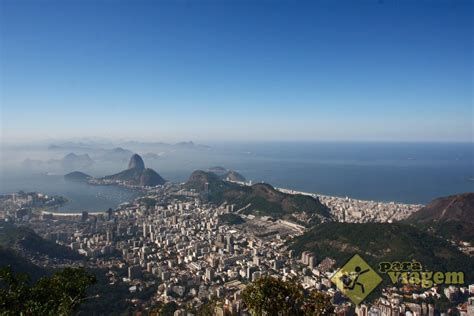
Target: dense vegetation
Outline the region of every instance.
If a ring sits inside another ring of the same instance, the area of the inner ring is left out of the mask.
[[[237,188],[239,186],[230,182],[222,181],[219,176],[212,172],[208,172],[197,170],[192,173],[185,185],[186,188],[194,190],[198,192],[203,192],[205,189],[205,184],[208,183],[209,187],[209,191],[216,194],[229,189]]]
[[[0,314],[5,315],[70,315],[73,311],[77,310],[82,301],[86,300],[86,295],[88,287],[95,283],[95,277],[81,268],[67,268],[54,274],[50,277],[44,277],[40,279],[31,286],[27,274],[14,274],[9,267],[4,267],[0,269]]]
[[[322,292],[315,290],[305,290],[300,283],[292,280],[284,281],[280,279],[269,276],[265,276],[249,284],[242,292],[242,299],[245,305],[251,314],[255,316],[312,316],[335,315],[330,296]],[[213,298],[197,308],[186,309],[182,307],[186,311],[198,316],[211,316],[216,315],[217,307],[223,308],[223,300]],[[181,309],[176,303],[171,302],[164,304],[160,304],[151,310],[150,315],[163,316],[172,316],[176,310]],[[224,315],[232,315],[227,310]]]
[[[236,214],[231,213],[227,213],[225,214],[219,215],[219,222],[223,224],[232,225],[237,225],[245,223],[245,220],[240,216]]]
[[[318,225],[292,241],[291,246],[298,255],[305,250],[313,251],[319,259],[330,257],[336,259],[338,265],[342,264],[354,254],[359,254],[375,267],[382,261],[409,261],[414,259],[422,263],[425,268],[434,271],[464,271],[467,282],[474,277],[474,258],[467,256],[446,241],[410,225],[398,223],[391,224],[381,223],[368,223],[362,224],[330,222]]]
[[[426,231],[430,231],[434,234],[438,235],[444,238],[449,240],[470,242],[474,246],[474,226],[472,223],[460,221],[431,221],[429,222],[414,222],[414,224],[421,229]]]
[[[298,282],[290,281],[285,281],[272,277],[263,277],[248,285],[242,293],[242,298],[245,304],[253,314],[257,316],[266,315],[280,315],[284,316],[295,315],[331,315],[334,310],[329,296],[321,292],[314,290],[310,292],[304,290],[302,286]]]

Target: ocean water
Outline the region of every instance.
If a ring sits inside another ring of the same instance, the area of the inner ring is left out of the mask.
[[[0,193],[4,194],[15,192],[22,190],[26,192],[33,192],[33,191],[45,193],[51,195],[60,195],[68,198],[68,203],[58,209],[57,212],[78,213],[85,211],[93,212],[96,211],[104,211],[108,209],[117,207],[120,203],[132,200],[137,196],[137,192],[114,186],[93,186],[86,183],[66,181],[62,175],[28,174],[9,174],[2,178],[0,189]]]
[[[347,196],[360,199],[425,204],[437,197],[458,193],[474,191],[474,144],[367,143],[274,143],[260,145],[255,144],[242,146],[241,150],[247,158],[235,162],[234,168],[253,179],[263,180],[276,186],[336,196]]]
[[[425,204],[438,197],[465,192],[474,192],[474,144],[470,143],[335,143],[324,142],[316,143],[300,142],[274,143],[252,143],[212,144],[218,151],[211,153],[197,154],[182,160],[179,166],[170,166],[163,162],[155,166],[166,178],[182,182],[193,169],[204,169],[210,166],[218,165],[236,170],[255,182],[264,181],[275,186],[328,195],[370,200]]]
[[[474,143],[387,143],[271,142],[251,143],[211,143],[209,149],[194,149],[172,152],[154,161],[144,161],[147,166],[153,168],[166,179],[176,182],[184,182],[193,170],[200,169],[205,170],[212,166],[220,166],[236,170],[254,182],[264,181],[275,186],[329,195],[370,200],[425,204],[438,197],[465,192],[474,192]],[[72,201],[60,210],[78,212],[83,210],[94,211],[106,210],[134,197],[135,193],[122,188],[107,186],[90,186],[86,184],[66,182],[61,175],[28,174],[2,170],[0,178],[0,193],[8,193],[20,190],[35,191],[61,195],[68,198]],[[92,175],[97,176],[105,174],[97,169]]]

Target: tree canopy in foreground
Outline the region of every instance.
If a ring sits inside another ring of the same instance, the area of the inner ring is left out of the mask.
[[[10,267],[2,267],[0,270],[0,314],[5,315],[69,315],[78,308],[80,304],[86,297],[86,292],[90,285],[96,282],[95,276],[87,272],[82,268],[66,268],[53,274],[51,277],[44,277],[40,279],[34,284],[30,286],[29,277],[25,274],[14,274]]]
[[[253,314],[258,316],[265,315],[297,315],[332,315],[334,308],[331,303],[330,296],[324,293],[314,290],[308,293],[303,288],[299,283],[292,281],[285,281],[272,277],[267,276],[261,278],[247,286],[242,293],[243,300],[247,307]]]

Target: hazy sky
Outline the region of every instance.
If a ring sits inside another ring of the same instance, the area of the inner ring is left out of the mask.
[[[397,0],[365,1],[159,1],[46,1],[0,0],[1,58],[1,117],[3,141],[92,136],[149,140],[356,140],[473,141],[473,1]]]

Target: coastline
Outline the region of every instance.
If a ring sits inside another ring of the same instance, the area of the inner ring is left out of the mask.
[[[362,200],[350,197],[330,196],[312,192],[308,192],[278,187],[275,187],[275,189],[283,193],[294,195],[303,195],[321,199],[325,200],[329,199],[336,200],[343,200],[366,204],[370,203],[388,206],[395,206],[393,205],[405,206],[413,208],[420,208],[424,206],[424,204],[417,204],[403,203],[392,201],[388,202],[384,201],[368,200]],[[75,212],[73,211],[61,212],[41,211],[41,214],[49,214],[55,216],[79,216],[85,211],[79,211]],[[106,213],[106,210],[102,211],[93,211],[91,212],[87,211],[89,215],[98,215]],[[245,182],[230,181],[238,184],[248,186],[253,184]],[[106,184],[109,185],[113,185],[126,188],[128,187],[118,184]],[[97,183],[92,185],[98,185]]]
[[[55,212],[45,211],[41,211],[41,215],[45,215],[62,216],[81,216],[83,211],[76,212],[72,213],[70,211],[66,212]],[[99,215],[104,214],[107,212],[105,211],[101,211],[91,212],[87,211],[88,214],[91,215]]]
[[[339,196],[332,196],[315,193],[300,191],[289,189],[275,187],[275,189],[281,192],[289,194],[296,194],[305,195],[313,197],[331,198],[334,199],[346,199],[354,201],[363,202],[367,202],[383,204],[396,204],[401,205],[422,206],[420,207],[425,206],[425,204],[421,204],[407,203],[392,201],[365,200],[359,199],[346,196],[345,197]]]
[[[320,193],[301,191],[292,189],[277,187],[273,187],[278,191],[288,194],[297,195],[303,195],[310,196],[314,198],[338,199],[342,200],[343,199],[359,202],[376,203],[380,204],[401,205],[413,206],[422,207],[426,205],[419,203],[408,203],[392,201],[365,200],[346,196],[345,197],[341,196],[333,196],[321,194]],[[244,182],[239,181],[235,181],[225,180],[226,181],[244,186],[251,186],[257,183],[267,183],[263,181],[257,182],[253,182],[252,180]]]

